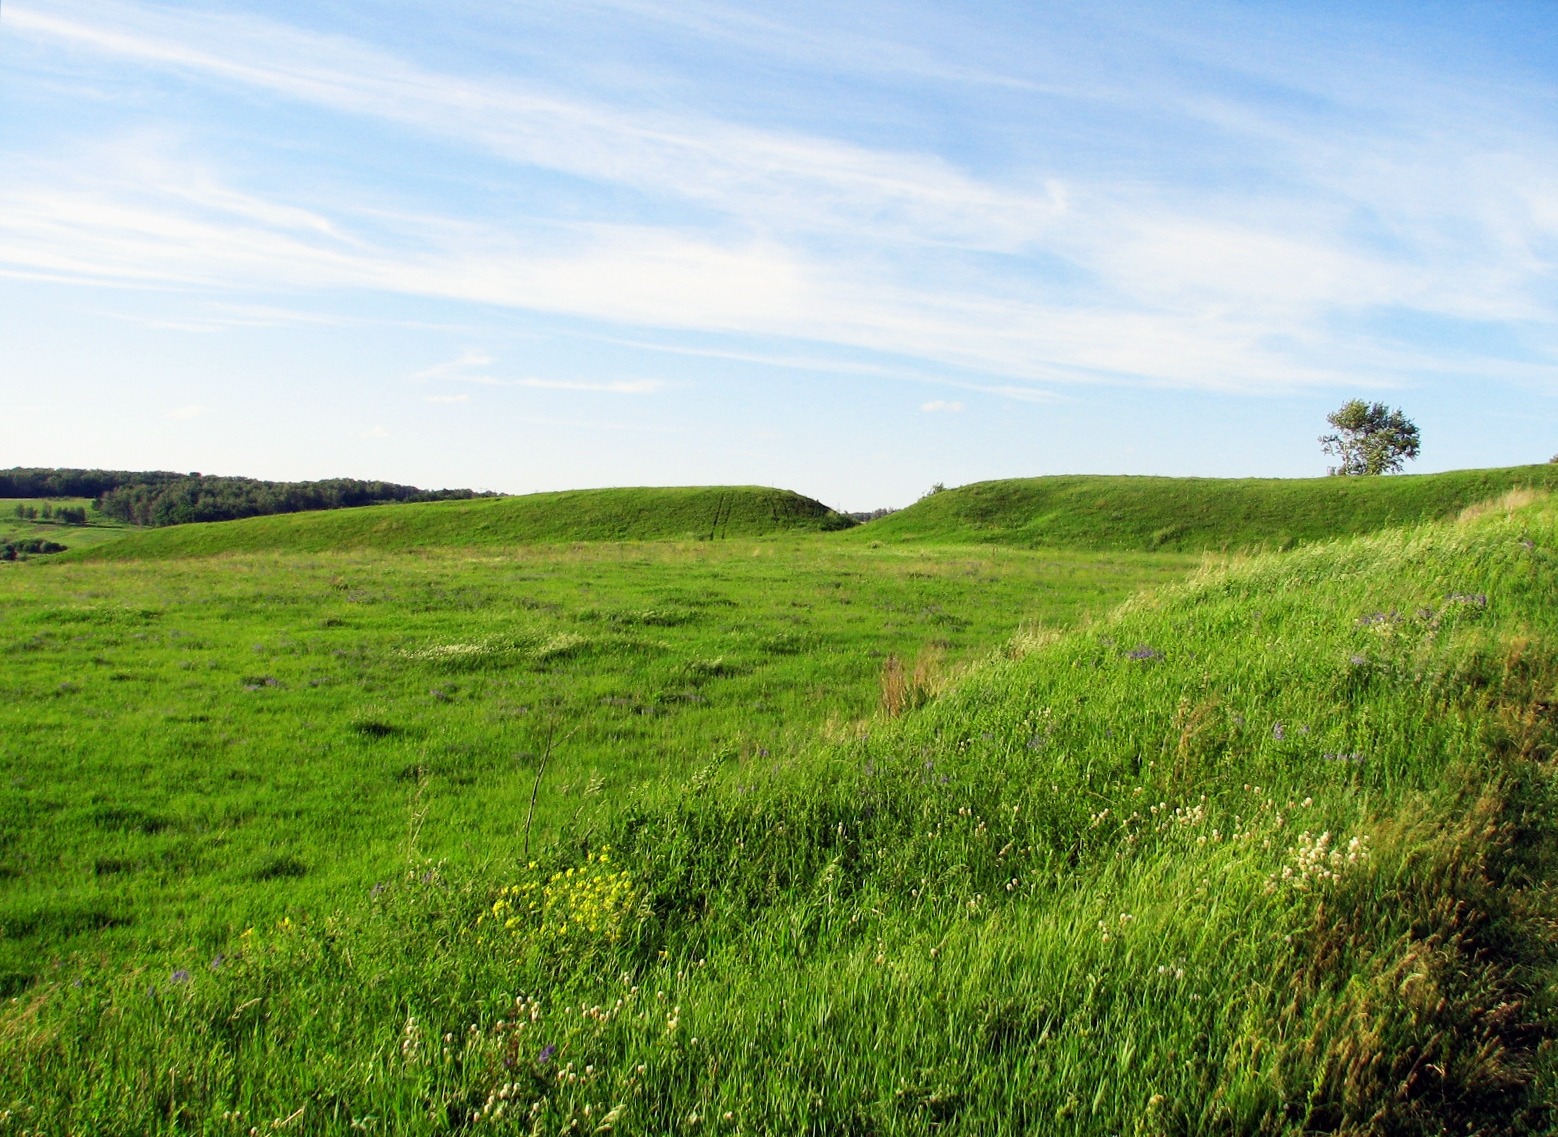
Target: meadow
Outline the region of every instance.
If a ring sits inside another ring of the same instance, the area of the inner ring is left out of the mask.
[[[514,1132],[531,1133],[1544,1133],[1554,1124],[1554,707],[1558,705],[1558,506],[1529,489],[1430,521],[1205,563],[1184,554],[1011,549],[875,540],[869,530],[700,542],[134,557],[33,560],[2,571],[7,758],[0,891],[11,996],[0,1019],[0,1133]]]
[[[8,777],[1,789],[0,972],[8,994],[32,981],[46,957],[90,945],[218,943],[252,923],[391,875],[403,860],[409,816],[417,814],[425,854],[471,864],[519,842],[542,757],[550,752],[531,827],[534,846],[550,845],[564,820],[597,814],[635,786],[717,762],[730,779],[794,759],[822,735],[839,736],[877,711],[889,657],[901,662],[900,703],[916,702],[1019,630],[1063,626],[1148,584],[1183,575],[1190,558],[1024,554],[1005,550],[841,550],[804,537],[740,542],[605,543],[393,555],[360,551],[324,556],[245,554],[177,561],[28,563],[0,576],[0,641],[6,660],[0,698]]]
[[[56,521],[19,518],[16,513],[17,506],[37,508],[44,503],[35,499],[0,498],[0,546],[40,540],[64,546],[68,550],[86,550],[112,542],[126,535],[127,527],[97,511],[93,502],[84,498],[48,498],[50,507],[79,508],[87,511],[87,525],[68,525]]]

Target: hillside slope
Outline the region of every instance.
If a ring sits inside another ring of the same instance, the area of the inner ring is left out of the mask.
[[[810,755],[766,767],[720,755],[689,781],[619,805],[609,822],[586,818],[546,849],[488,847],[479,866],[426,863],[362,892],[339,912],[305,912],[238,934],[209,965],[194,951],[112,977],[83,959],[0,1020],[0,1097],[24,1126],[47,1120],[63,1131],[148,1132],[173,1110],[214,1119],[238,1101],[256,1119],[308,1116],[315,1132],[346,1133],[388,1116],[402,1134],[447,1133],[457,1120],[518,1132],[916,1134],[1551,1134],[1558,1112],[1558,920],[1552,884],[1558,869],[1558,608],[1558,512],[1549,495],[1521,493],[1447,521],[1254,557],[1138,599],[1085,629],[1020,641],[945,697]]]
[[[901,511],[857,528],[851,539],[952,544],[993,544],[1024,548],[1061,547],[1107,550],[1168,550],[1189,552],[1260,547],[1279,548],[1453,516],[1465,507],[1516,487],[1558,487],[1558,464],[1373,478],[1233,479],[1074,475],[980,482],[935,494]]]
[[[579,490],[494,499],[392,505],[253,518],[234,522],[186,525],[142,533],[84,555],[106,559],[148,559],[268,550],[307,552],[359,547],[403,551],[422,547],[505,546],[538,543],[672,539],[718,539],[846,528],[852,523],[815,500],[788,491],[761,487],[673,487]]]

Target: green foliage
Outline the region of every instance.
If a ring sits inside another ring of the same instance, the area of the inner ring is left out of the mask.
[[[0,543],[0,561],[13,561],[28,555],[37,555],[52,554],[66,551],[66,546],[49,540],[33,538],[17,540]]]
[[[1326,417],[1336,433],[1320,436],[1323,452],[1340,459],[1340,464],[1329,469],[1330,475],[1369,476],[1400,472],[1405,460],[1414,459],[1419,455],[1420,441],[1418,428],[1398,409],[1391,409],[1382,403],[1369,404],[1354,398]]]
[[[451,500],[481,496],[469,490],[427,490],[384,482],[341,479],[291,483],[155,471],[116,471],[17,467],[0,472],[0,497],[27,498],[93,497],[99,513],[126,524],[153,526],[232,519],[278,513],[339,508],[386,502]],[[17,507],[17,518],[51,517],[51,505]],[[61,518],[71,524],[86,524],[84,511],[79,521]]]
[[[79,525],[88,525],[88,512],[85,506],[54,506],[46,501],[41,507],[18,502],[14,507],[13,514],[19,520],[29,521],[42,520],[46,521],[55,520],[62,524]]]
[[[128,524],[154,527],[364,506],[389,502],[417,502],[470,499],[481,496],[469,490],[425,490],[388,483],[341,479],[295,483],[264,482],[256,479],[192,475],[171,480],[120,485],[99,496],[98,510]]]
[[[122,485],[152,484],[199,476],[160,471],[126,471],[15,467],[0,471],[0,498],[38,499],[43,498],[95,498]]]
[[[1168,550],[1187,552],[1285,548],[1445,517],[1512,488],[1558,486],[1558,467],[1543,465],[1383,478],[1231,479],[1118,476],[1060,476],[976,483],[943,492],[843,536],[844,540],[923,543],[928,545],[989,544],[1031,549]]]

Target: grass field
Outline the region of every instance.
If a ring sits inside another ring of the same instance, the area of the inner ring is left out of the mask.
[[[731,779],[795,759],[823,733],[838,735],[876,711],[889,654],[903,661],[902,701],[916,701],[1023,627],[1057,627],[1188,568],[1186,558],[835,548],[807,537],[765,541],[623,544],[392,556],[362,552],[303,557],[256,554],[177,562],[36,563],[0,578],[0,639],[7,663],[0,689],[8,778],[1,787],[0,966],[12,991],[31,980],[48,957],[85,944],[220,941],[254,920],[390,874],[404,854],[408,814],[421,813],[423,849],[467,864],[515,847],[541,755],[553,747],[535,817],[533,843],[547,845],[565,819],[595,815],[643,781],[682,776],[715,758]]]
[[[1193,568],[1185,556],[952,548],[834,535],[399,553],[234,553],[190,559],[30,561],[0,575],[7,758],[0,877],[11,1000],[0,1017],[0,1132],[769,1133],[1549,1133],[1558,1117],[1554,746],[1558,739],[1558,507],[1528,491],[1444,520]]]
[[[87,550],[121,538],[129,532],[125,526],[97,512],[91,500],[70,498],[50,499],[47,503],[54,507],[82,507],[88,509],[88,524],[83,526],[71,525],[50,521],[20,519],[15,515],[17,506],[38,508],[45,503],[41,500],[0,498],[0,545],[22,541],[41,539],[66,546],[67,550]]]

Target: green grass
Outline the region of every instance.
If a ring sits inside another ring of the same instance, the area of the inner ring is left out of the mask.
[[[678,539],[718,540],[794,532],[814,532],[848,528],[851,522],[820,503],[789,491],[757,487],[691,487],[583,490],[465,501],[398,504],[258,517],[241,521],[182,525],[141,532],[133,540],[97,551],[96,555],[116,559],[200,556],[224,552],[279,551],[293,553],[358,548],[388,551],[451,546],[492,548],[523,544]]]
[[[65,545],[68,550],[83,550],[97,547],[124,537],[130,530],[120,523],[99,513],[90,499],[48,499],[47,504],[56,507],[85,507],[88,511],[88,524],[84,526],[67,525],[50,520],[26,520],[16,517],[15,510],[18,505],[39,508],[46,502],[41,499],[16,499],[0,498],[0,544],[39,539]]]
[[[1187,558],[843,548],[808,537],[741,541],[627,544],[392,555],[360,551],[308,557],[250,554],[167,562],[39,563],[0,578],[0,732],[8,759],[0,796],[0,972],[14,989],[75,948],[225,939],[252,921],[374,883],[402,863],[409,812],[423,812],[425,851],[467,865],[516,846],[541,754],[553,749],[533,828],[538,847],[575,816],[591,816],[644,781],[682,776],[716,756],[734,773],[796,759],[823,732],[841,736],[877,709],[888,655],[904,661],[900,704],[917,700],[1020,629],[1062,626],[1145,585],[1182,575]]]
[[[1089,620],[1069,588],[1054,611],[928,701],[907,675],[873,720],[884,660],[828,673],[825,645],[905,655],[950,630],[932,609],[972,621],[944,652],[976,654],[973,610],[1038,593],[1049,571],[1086,581],[1090,557],[847,545],[829,538],[430,556],[231,557],[179,562],[36,564],[2,578],[11,723],[35,724],[4,802],[7,928],[26,937],[11,966],[42,963],[0,1018],[0,1126],[37,1133],[307,1132],[960,1133],[1550,1133],[1555,1121],[1554,888],[1558,803],[1550,767],[1558,737],[1558,507],[1528,493],[1443,521],[1213,565]],[[618,779],[651,736],[625,744],[593,793],[570,748],[609,744],[608,703],[566,700],[654,639],[673,644],[629,691],[731,692],[732,723],[765,721],[747,704],[766,668],[794,665],[825,738],[761,751],[720,731]],[[522,852],[531,768],[511,755],[544,745],[528,709],[550,704],[569,730],[539,791],[544,837]],[[811,619],[805,651],[774,651],[786,613]],[[156,922],[151,928],[90,928],[92,911]],[[93,676],[88,692],[50,692],[62,668]],[[1118,558],[1119,581],[1176,563]],[[265,913],[253,929],[221,933],[222,913]],[[548,655],[562,633],[590,642],[577,656]],[[67,897],[87,922],[61,940]],[[267,844],[296,862],[244,860]],[[454,710],[424,689],[457,683]],[[314,858],[336,857],[335,888]],[[185,707],[205,722],[156,716]]]
[[[982,482],[934,494],[908,508],[858,528],[846,540],[1002,545],[1021,548],[1066,548],[1199,551],[1289,547],[1301,543],[1367,533],[1385,528],[1454,516],[1463,508],[1516,487],[1558,487],[1558,464],[1420,475],[1299,479],[1218,479],[1124,476],[1062,476]]]

